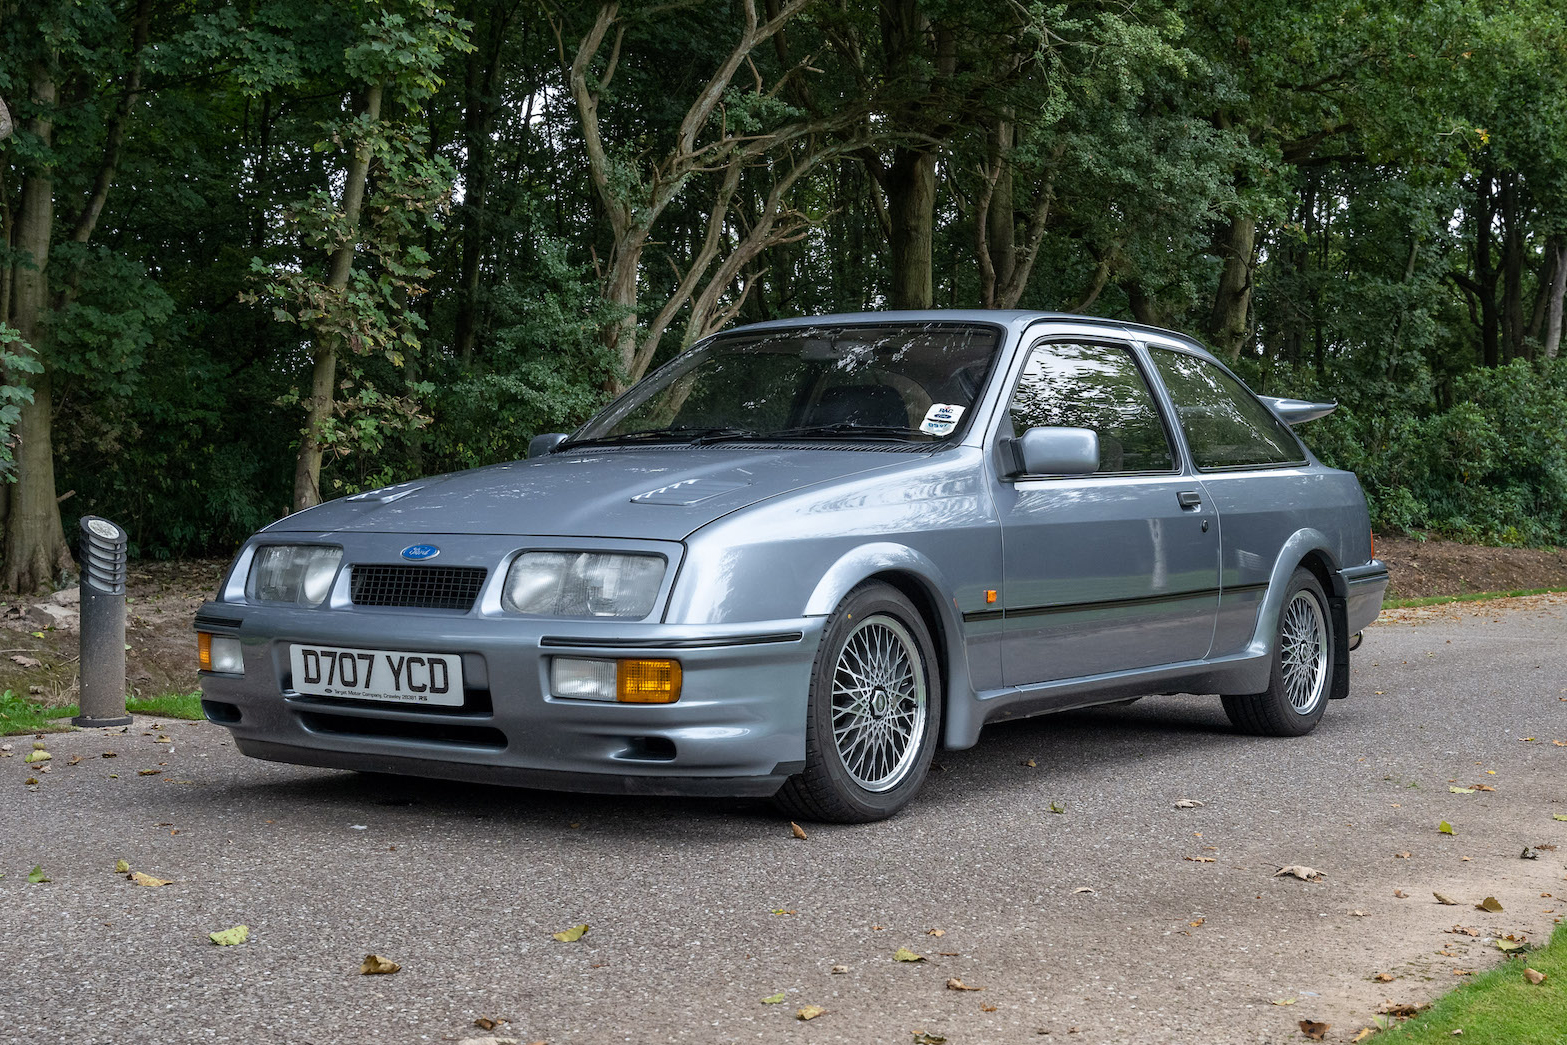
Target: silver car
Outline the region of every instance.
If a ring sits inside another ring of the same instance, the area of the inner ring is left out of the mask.
[[[1259,397],[1191,339],[1163,330],[1057,314],[955,311],[818,317],[742,327],[707,340],[642,381],[574,434],[536,437],[527,459],[355,494],[284,518],[248,540],[197,621],[205,712],[250,756],[305,765],[586,791],[770,796],[793,816],[851,823],[890,816],[918,792],[936,750],[973,747],[985,723],[1169,692],[1217,694],[1237,730],[1280,737],[1310,733],[1331,699],[1347,697],[1351,643],[1378,614],[1388,572],[1374,557],[1366,504],[1355,476],[1320,464],[1289,427],[1332,406]]]

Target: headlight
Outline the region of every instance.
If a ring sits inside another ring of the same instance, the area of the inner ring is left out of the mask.
[[[312,607],[320,605],[328,594],[342,557],[342,548],[333,546],[311,545],[271,545],[258,549],[251,566],[246,589],[247,598],[258,601],[294,603]]]
[[[539,616],[644,618],[653,610],[665,569],[663,556],[585,552],[529,552],[516,557],[508,573],[502,601],[505,610]]]

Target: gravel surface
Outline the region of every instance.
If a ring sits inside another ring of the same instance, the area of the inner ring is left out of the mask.
[[[1543,940],[1566,904],[1567,827],[1567,679],[1567,598],[1436,607],[1375,626],[1355,657],[1352,699],[1332,705],[1318,731],[1297,741],[1234,737],[1214,698],[1174,697],[990,728],[974,750],[944,754],[916,805],[889,823],[855,827],[806,824],[804,841],[762,804],[588,797],[379,778],[262,763],[240,757],[217,726],[141,719],[130,729],[49,736],[50,772],[22,763],[32,738],[18,737],[0,765],[0,908],[8,973],[0,998],[0,1041],[413,1043],[499,1036],[525,1042],[911,1042],[919,1031],[954,1042],[1163,1043],[1299,1042],[1298,1019],[1330,1021],[1329,1042],[1347,1041],[1389,1002],[1422,1003],[1502,959],[1489,938],[1510,933]],[[396,975],[360,976],[360,962],[372,951],[402,965]],[[116,859],[173,884],[144,888],[113,872]],[[206,934],[245,923],[249,942],[220,948]],[[1286,863],[1322,870],[1320,884],[1273,876]],[[581,941],[557,943],[550,934],[586,922]],[[473,1026],[479,1015],[509,1019],[491,1032]],[[807,1004],[827,1011],[807,1024],[795,1016]],[[1523,861],[1523,846],[1560,846]],[[927,960],[894,962],[901,946]],[[1493,895],[1505,913],[1475,909]],[[53,881],[29,884],[36,863]],[[984,991],[947,990],[949,977]]]

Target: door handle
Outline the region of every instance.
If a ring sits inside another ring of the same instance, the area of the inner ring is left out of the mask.
[[[1196,491],[1182,491],[1178,493],[1178,503],[1182,509],[1197,509],[1201,507],[1202,501],[1200,493]]]

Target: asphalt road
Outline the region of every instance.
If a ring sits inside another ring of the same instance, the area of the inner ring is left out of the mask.
[[[1297,1019],[1330,1021],[1329,1041],[1348,1041],[1387,1002],[1424,1002],[1501,958],[1486,938],[1506,932],[1543,940],[1567,898],[1567,821],[1567,718],[1567,599],[1544,597],[1504,609],[1475,603],[1372,629],[1354,661],[1353,697],[1333,705],[1315,735],[1287,742],[1232,736],[1215,698],[1177,697],[990,728],[973,751],[943,753],[921,799],[892,822],[853,828],[806,824],[807,840],[758,803],[585,797],[373,778],[245,760],[214,725],[140,720],[124,734],[95,731],[49,737],[52,770],[27,787],[26,736],[0,764],[0,892],[6,977],[0,992],[0,1041],[405,1043],[483,1037],[476,1016],[509,1018],[493,1033],[525,1042],[911,1042],[920,1031],[954,1042],[1301,1042]],[[174,884],[143,888],[112,872],[119,859]],[[359,975],[370,951],[402,964],[397,975]],[[206,934],[244,922],[249,942],[218,948]],[[1321,884],[1272,876],[1285,863],[1323,870]],[[581,941],[558,943],[549,934],[586,921]],[[1490,915],[1470,905],[1490,894],[1506,911]],[[795,1015],[806,1004],[827,1010],[808,1024]],[[1560,845],[1522,861],[1524,845]],[[900,946],[928,960],[895,963]],[[1452,783],[1495,789],[1454,795]],[[29,884],[36,863],[53,881]],[[984,991],[947,990],[949,977]],[[1463,903],[1441,907],[1433,889]]]

